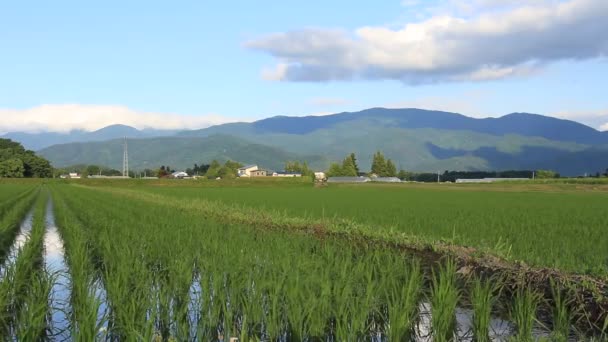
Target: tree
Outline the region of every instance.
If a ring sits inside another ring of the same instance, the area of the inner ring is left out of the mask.
[[[205,174],[206,177],[210,179],[214,179],[218,177],[218,172],[221,167],[220,163],[216,160],[213,160],[210,165],[206,173]]]
[[[374,154],[371,168],[371,172],[377,175],[378,176],[384,176],[386,173],[386,163],[384,155],[379,151],[378,151]]]
[[[414,176],[415,175],[411,172],[406,171],[402,169],[403,170],[400,170],[397,176],[397,177],[403,181],[407,180],[411,180]]]
[[[99,166],[95,165],[88,165],[86,169],[86,174],[89,176],[93,175],[97,175],[100,174],[101,170],[101,169]]]
[[[8,139],[0,139],[0,160],[3,164],[3,170],[5,174],[18,175],[18,177],[32,177],[45,178],[53,176],[53,169],[49,161],[36,155],[33,151],[27,150],[19,143]]]
[[[348,155],[343,161],[341,169],[342,176],[356,176],[358,175],[357,171],[356,166],[352,157],[352,155]]]
[[[332,163],[331,162],[330,167],[326,174],[329,177],[333,177],[342,176],[342,167],[337,163]]]
[[[388,177],[396,177],[397,175],[396,167],[394,163],[393,163],[391,159],[386,160],[385,174],[381,176]]]
[[[360,171],[358,166],[356,157],[354,152],[350,154],[350,158],[352,161],[352,166],[353,164],[356,171],[357,175],[358,175]]]
[[[20,159],[15,158],[11,159],[8,159],[0,162],[0,178],[20,178],[24,177],[24,172],[25,170],[23,162]]]
[[[539,179],[545,179],[554,178],[558,178],[558,174],[556,172],[549,170],[537,170],[535,173],[535,177]]]
[[[285,170],[286,172],[299,173],[303,175],[301,176],[313,176],[314,172],[309,168],[306,161],[305,161],[301,163],[298,161],[289,161],[285,163],[284,171]]]

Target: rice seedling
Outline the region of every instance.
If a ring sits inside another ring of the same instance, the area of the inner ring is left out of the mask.
[[[550,280],[553,303],[552,310],[552,321],[553,331],[551,336],[554,341],[561,342],[567,341],[570,335],[570,331],[572,318],[572,313],[570,309],[572,302],[567,298],[558,284],[554,280]]]
[[[520,342],[529,341],[533,341],[533,335],[532,333],[534,325],[536,321],[536,314],[540,299],[539,294],[527,286],[519,287],[516,292],[511,311],[511,317],[516,326],[516,332],[514,340]]]
[[[418,309],[422,294],[423,276],[418,262],[414,262],[410,265],[405,265],[393,270],[400,276],[396,277],[390,277],[385,288],[385,292],[387,307],[387,315],[384,319],[386,326],[386,335],[390,341],[402,341],[413,340],[415,336],[415,325],[418,319],[419,314]]]
[[[470,299],[473,309],[473,319],[472,324],[474,341],[481,342],[491,341],[490,334],[491,318],[494,307],[498,300],[502,286],[501,280],[496,277],[491,277],[488,279],[483,279],[478,276],[473,279],[472,284]]]
[[[457,283],[456,264],[450,259],[436,267],[433,271],[431,294],[432,318],[431,316],[432,325],[433,341],[452,341],[456,333],[456,310],[461,294]]]
[[[34,275],[28,289],[28,294],[23,303],[21,308],[19,317],[15,329],[14,327],[15,337],[20,341],[40,341],[55,337],[48,332],[48,328],[51,315],[48,300],[52,293],[51,289],[54,280],[43,270],[38,270]]]

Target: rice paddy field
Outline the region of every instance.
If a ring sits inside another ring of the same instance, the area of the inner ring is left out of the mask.
[[[547,341],[607,340],[608,324],[603,304],[608,261],[607,220],[608,192],[601,188],[567,186],[503,185],[499,187],[460,186],[380,185],[315,187],[305,182],[262,183],[199,181],[122,181],[0,182],[0,334],[5,340],[112,341]],[[473,265],[487,256],[525,271],[551,269],[544,288],[524,277],[515,283],[500,272],[478,271]],[[580,302],[581,288],[596,291]],[[596,302],[595,311],[588,311],[590,298]]]

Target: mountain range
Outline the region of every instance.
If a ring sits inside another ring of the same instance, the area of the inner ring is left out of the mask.
[[[82,130],[73,130],[65,133],[49,132],[28,133],[26,132],[12,132],[4,134],[0,138],[10,139],[14,141],[18,141],[26,148],[32,150],[39,150],[57,144],[64,144],[72,142],[82,142],[101,141],[115,139],[123,137],[140,138],[166,136],[173,135],[179,131],[147,129],[141,130],[125,125],[117,124],[102,128],[98,130],[90,132]]]
[[[356,152],[361,170],[368,170],[374,151],[381,150],[401,168],[411,171],[538,169],[553,169],[567,176],[603,171],[608,167],[608,134],[579,123],[535,114],[515,113],[496,118],[476,119],[455,113],[408,108],[402,109],[372,108],[357,112],[346,112],[323,116],[292,117],[278,116],[249,123],[230,123],[192,131],[141,131],[127,126],[115,125],[93,132],[77,132],[60,137],[55,133],[42,133],[36,136],[13,133],[9,136],[31,148],[37,144],[40,153],[57,166],[87,163],[96,163],[120,169],[122,162],[122,137],[129,137],[130,165],[137,169],[170,165],[175,168],[185,168],[197,163],[231,159],[246,163],[255,163],[265,168],[280,169],[286,160],[306,160],[315,169],[325,169],[331,161],[341,160],[347,153]],[[26,142],[19,137],[34,139]]]

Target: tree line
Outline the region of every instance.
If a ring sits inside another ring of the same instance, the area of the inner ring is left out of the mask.
[[[363,175],[359,168],[355,153],[351,153],[343,159],[342,163],[331,163],[329,169],[326,173],[328,177],[347,176],[351,176],[351,177]],[[395,164],[391,159],[385,158],[382,152],[378,151],[373,156],[371,167],[371,174],[381,177],[397,177],[398,175],[397,169]]]
[[[33,151],[25,149],[20,143],[7,139],[0,139],[0,178],[48,178],[53,176],[53,169],[49,161],[37,155]]]

